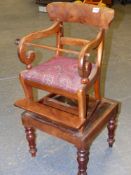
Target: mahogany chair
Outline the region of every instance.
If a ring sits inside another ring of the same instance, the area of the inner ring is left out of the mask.
[[[17,106],[24,109],[25,111],[22,115],[22,120],[24,127],[25,125],[27,139],[29,143],[31,155],[35,157],[36,151],[34,128],[37,128],[55,136],[59,137],[74,144],[78,149],[78,158],[79,168],[78,175],[86,175],[86,166],[88,159],[88,148],[95,135],[99,133],[104,126],[108,123],[109,136],[108,140],[109,146],[113,146],[114,139],[115,119],[117,111],[117,103],[110,100],[104,99],[101,97],[100,90],[100,77],[105,30],[109,28],[109,26],[113,19],[114,15],[114,10],[104,7],[99,7],[89,4],[89,5],[81,3],[66,3],[60,2],[48,4],[47,9],[49,17],[53,22],[52,26],[41,31],[31,33],[21,39],[18,45],[18,54],[21,62],[25,64],[27,69],[20,73],[20,81],[24,90],[25,98],[19,100],[14,104]],[[64,22],[79,23],[88,26],[88,25],[93,26],[99,29],[99,31],[95,38],[87,40],[87,36],[83,39],[64,36]],[[54,51],[54,56],[47,61],[32,68],[32,63],[35,58],[35,52],[29,48],[37,48],[46,49],[50,51]],[[37,40],[49,37],[50,36],[56,36],[56,46],[46,45],[34,43]],[[49,91],[49,94],[42,98],[37,100],[34,99],[33,88]],[[81,51],[64,48],[64,45],[71,46],[79,46]],[[89,60],[92,52],[96,52],[96,57],[94,61]],[[89,90],[93,87],[94,91],[94,95],[92,98],[89,94]],[[73,57],[67,55],[72,53]]]

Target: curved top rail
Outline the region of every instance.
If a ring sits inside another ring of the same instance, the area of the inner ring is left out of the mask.
[[[51,20],[55,21],[68,22],[78,22],[105,29],[107,29],[112,21],[114,17],[114,10],[110,8],[104,7],[100,7],[95,5],[89,4],[79,3],[61,2],[55,2],[48,4],[47,8],[48,14]]]

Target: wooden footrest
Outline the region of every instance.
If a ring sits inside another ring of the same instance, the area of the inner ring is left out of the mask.
[[[96,113],[100,113],[102,109],[100,107],[106,104],[104,108],[105,112],[110,112],[110,111],[115,104],[116,106],[116,103],[111,101],[111,100],[104,99],[99,103],[92,99],[88,100],[90,101],[87,113],[88,116],[87,117],[85,120],[81,120],[78,113],[77,106],[73,105],[73,107],[68,104],[67,107],[63,106],[62,102],[64,101],[62,100],[59,101],[61,102],[56,102],[57,98],[53,98],[56,96],[52,95],[48,95],[37,102],[31,101],[26,100],[28,99],[22,99],[18,100],[15,104],[16,106],[40,116],[41,116],[41,118],[50,120],[51,122],[62,125],[62,126],[74,129],[83,131],[83,130],[87,124],[91,121],[95,119],[95,115],[99,115]]]
[[[57,109],[38,102],[29,101],[26,99],[23,99],[16,101],[15,106],[19,107],[25,110],[32,112],[50,120],[61,124],[65,126],[78,129],[82,127],[82,126],[85,122],[85,120],[81,120],[78,116],[78,115],[73,114]]]

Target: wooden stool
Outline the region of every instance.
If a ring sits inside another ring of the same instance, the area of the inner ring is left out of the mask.
[[[89,104],[89,110],[91,114],[89,120],[84,125],[77,129],[74,129],[70,127],[63,126],[58,122],[54,122],[50,120],[45,116],[36,114],[36,112],[33,112],[35,109],[33,105],[29,109],[28,108],[24,101],[24,104],[22,99],[16,102],[16,106],[20,107],[24,109],[27,109],[22,115],[22,122],[25,128],[26,136],[27,139],[29,144],[29,150],[32,156],[35,156],[37,151],[36,147],[35,138],[36,138],[35,133],[35,129],[40,129],[40,130],[56,137],[60,138],[73,144],[74,144],[78,151],[77,150],[78,171],[78,175],[87,175],[87,164],[89,160],[89,149],[91,145],[92,142],[107,124],[108,132],[108,138],[107,140],[109,144],[109,147],[112,147],[115,140],[114,138],[114,134],[116,126],[116,120],[118,109],[118,103],[114,101],[107,99],[102,99],[102,100],[97,106],[97,108],[92,110],[92,109],[94,105],[95,101],[91,100],[88,101],[92,101],[92,104]],[[60,109],[56,109],[56,111],[58,110]]]

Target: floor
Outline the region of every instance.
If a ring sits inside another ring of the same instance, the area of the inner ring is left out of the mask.
[[[73,175],[77,174],[76,149],[71,145],[61,140],[52,137],[37,130],[37,144],[38,152],[36,158],[31,158],[28,152],[28,147],[25,138],[24,130],[21,124],[20,117],[21,110],[13,106],[13,103],[18,99],[23,97],[23,92],[18,80],[18,73],[24,69],[24,65],[18,61],[16,47],[14,43],[16,38],[20,38],[32,31],[39,30],[50,25],[48,18],[46,13],[38,13],[38,7],[33,0],[5,0],[0,2],[0,175]],[[122,6],[119,2],[115,2],[113,8],[115,8],[116,12],[115,20],[106,36],[105,49],[102,73],[102,90],[105,96],[116,100],[120,102],[121,106],[118,123],[118,127],[116,131],[116,141],[112,149],[109,149],[106,141],[107,137],[107,132],[105,128],[92,145],[90,153],[90,161],[88,165],[88,175],[131,175],[131,138],[130,140],[131,132],[131,89],[130,91],[131,83],[131,8],[131,4],[127,4],[126,6]],[[82,29],[76,28],[74,33],[84,35],[85,30],[81,32]],[[67,26],[68,32],[70,32],[72,25]],[[38,55],[40,58],[40,53]]]

